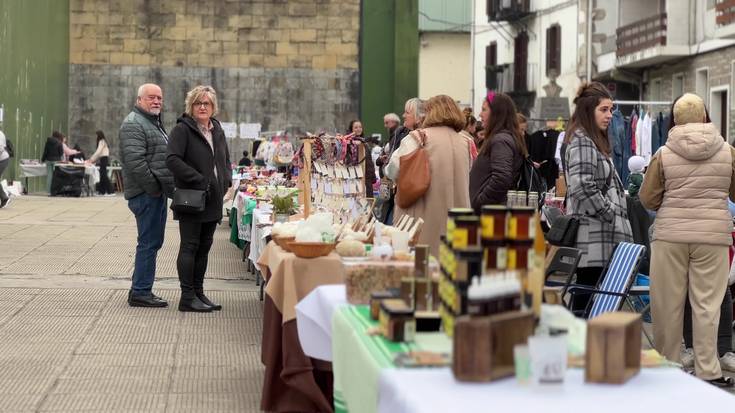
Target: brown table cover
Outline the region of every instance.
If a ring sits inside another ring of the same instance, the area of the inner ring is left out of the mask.
[[[261,402],[261,409],[265,411],[280,412],[333,412],[333,378],[330,363],[310,358],[304,354],[299,342],[295,314],[295,304],[319,285],[343,283],[344,271],[340,258],[335,254],[325,257],[310,259],[298,258],[270,242],[266,247],[258,261],[264,276],[268,281],[264,303],[263,332],[261,357],[265,370]]]
[[[272,299],[276,307],[283,316],[283,323],[296,318],[295,305],[318,286],[328,284],[344,284],[344,267],[339,256],[334,252],[327,256],[312,259],[298,258],[294,254],[287,252],[271,241],[268,244],[258,260],[258,264],[262,269],[267,281],[265,291]]]

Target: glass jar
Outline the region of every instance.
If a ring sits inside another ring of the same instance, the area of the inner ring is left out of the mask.
[[[506,233],[506,237],[511,240],[526,240],[533,239],[535,234],[535,227],[533,219],[535,211],[534,207],[513,207],[510,211]]]
[[[501,205],[487,205],[482,207],[481,214],[482,240],[500,240],[505,239],[506,223],[508,212],[508,208]]]
[[[511,241],[508,246],[507,257],[507,268],[511,270],[523,270],[530,269],[532,264],[533,252],[533,240],[517,240],[515,241]]]
[[[448,215],[446,233],[446,239],[450,246],[453,241],[453,237],[456,226],[455,220],[459,217],[464,216],[474,216],[474,210],[470,208],[454,208],[449,210]]]
[[[466,248],[469,246],[479,246],[480,238],[480,218],[473,215],[471,216],[461,216],[455,219],[456,227],[453,232],[452,245],[453,250]]]
[[[506,242],[502,240],[483,241],[485,263],[484,267],[485,269],[484,273],[486,273],[497,270],[503,270],[507,268],[507,251]]]

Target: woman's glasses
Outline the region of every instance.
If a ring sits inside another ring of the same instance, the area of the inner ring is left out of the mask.
[[[194,107],[208,108],[212,105],[211,102],[205,102],[195,101],[193,104]]]

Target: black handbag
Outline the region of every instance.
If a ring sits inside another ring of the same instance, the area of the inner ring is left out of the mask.
[[[172,204],[171,208],[175,211],[181,213],[202,213],[205,209],[209,185],[207,185],[207,190],[184,189],[178,188],[174,189]]]
[[[579,218],[572,215],[562,215],[555,219],[546,235],[546,240],[552,245],[566,247],[574,247],[576,243],[578,228],[579,230]]]

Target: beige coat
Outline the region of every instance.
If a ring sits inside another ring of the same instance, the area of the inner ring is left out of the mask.
[[[675,243],[691,243],[717,245],[732,245],[731,233],[733,229],[732,218],[728,210],[727,196],[732,199],[735,191],[735,160],[733,148],[724,142],[717,129],[712,123],[692,123],[672,128],[666,144],[652,158],[641,188],[640,195],[641,202],[646,208],[658,211],[654,225],[653,237],[657,240]]]
[[[459,207],[470,208],[469,187],[470,150],[467,140],[449,127],[432,127],[424,129],[427,136],[426,148],[429,158],[431,178],[431,184],[425,195],[410,207],[404,210],[396,205],[396,210],[394,219],[395,223],[404,215],[424,219],[423,229],[419,238],[419,243],[429,245],[433,255],[438,256],[438,251],[440,236],[446,234],[446,224],[448,209]],[[406,145],[411,145],[415,148],[415,139],[407,137],[402,140],[401,149]],[[394,155],[405,154],[400,149]],[[394,170],[396,178],[399,172]],[[392,159],[392,163],[397,159]]]

